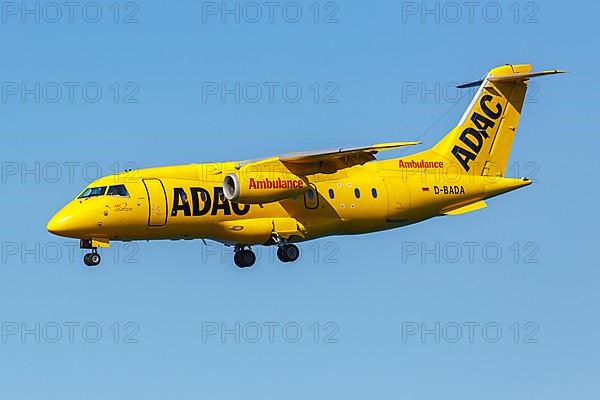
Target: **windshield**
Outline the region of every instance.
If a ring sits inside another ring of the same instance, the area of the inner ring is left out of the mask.
[[[103,196],[106,191],[106,186],[101,186],[103,187],[97,187],[89,188],[85,189],[81,195],[77,198],[86,198],[98,196]]]
[[[125,185],[119,184],[121,185],[114,185],[109,187],[107,194],[109,196],[115,196],[128,197],[129,195]]]

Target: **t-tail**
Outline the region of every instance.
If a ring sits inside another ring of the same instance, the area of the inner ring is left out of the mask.
[[[510,153],[518,125],[526,95],[529,79],[541,76],[561,73],[565,71],[554,70],[537,72],[532,72],[532,66],[528,64],[522,65],[506,65],[492,69],[482,80],[462,85],[458,88],[480,87],[457,126],[453,129],[438,143],[430,151],[458,165],[458,169],[473,176],[494,176],[501,177],[505,176]]]

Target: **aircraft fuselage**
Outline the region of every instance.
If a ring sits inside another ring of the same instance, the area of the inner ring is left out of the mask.
[[[269,243],[274,233],[293,243],[329,235],[366,233],[404,226],[443,214],[447,210],[475,202],[529,183],[523,180],[451,174],[452,168],[412,169],[400,168],[398,160],[368,162],[333,174],[317,174],[309,177],[309,188],[304,194],[275,202],[260,204],[240,204],[227,200],[223,193],[222,179],[226,172],[234,168],[235,163],[212,164],[197,164],[130,171],[101,178],[88,186],[92,188],[125,185],[128,196],[101,195],[75,199],[65,206],[50,222],[48,229],[58,235],[103,242],[119,240],[180,239],[206,238],[229,244],[257,245]]]

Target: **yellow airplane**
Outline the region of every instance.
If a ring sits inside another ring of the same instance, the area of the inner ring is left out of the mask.
[[[173,166],[127,171],[97,179],[50,219],[47,230],[56,235],[80,239],[80,247],[92,250],[83,257],[86,265],[97,266],[101,259],[97,249],[109,247],[110,241],[156,240],[161,239],[210,239],[235,247],[234,263],[239,267],[251,267],[256,261],[251,245],[278,246],[277,254],[282,263],[298,260],[300,252],[295,243],[331,235],[358,234],[406,226],[437,216],[462,214],[486,207],[486,199],[529,185],[531,180],[504,177],[530,78],[564,72],[557,70],[533,72],[531,65],[505,65],[493,69],[481,80],[458,87],[480,87],[459,123],[431,149],[400,158],[376,161],[374,155],[381,151],[416,145],[420,142],[396,142],[354,148],[295,153],[255,160]]]

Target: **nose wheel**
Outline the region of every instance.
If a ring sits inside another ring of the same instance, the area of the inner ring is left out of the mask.
[[[234,258],[234,262],[238,268],[247,268],[253,266],[256,260],[256,256],[254,252],[249,249],[245,249],[240,246],[236,246]]]
[[[96,249],[93,249],[91,253],[89,253],[85,254],[83,258],[85,265],[90,267],[94,267],[100,264],[101,260],[101,258]]]
[[[296,245],[292,244],[286,244],[279,247],[277,251],[277,256],[279,260],[285,263],[290,262],[294,262],[299,258],[300,254],[300,250]]]

